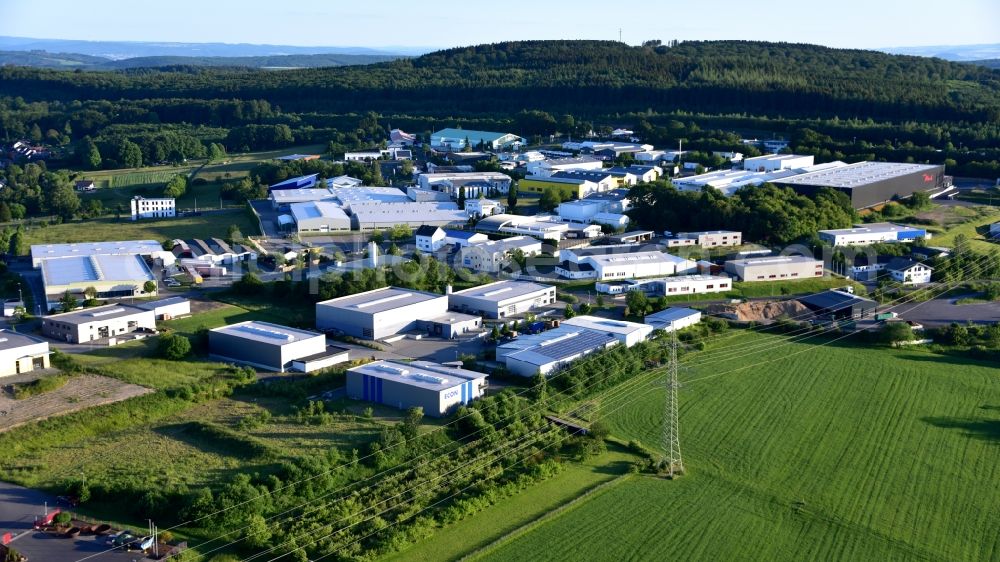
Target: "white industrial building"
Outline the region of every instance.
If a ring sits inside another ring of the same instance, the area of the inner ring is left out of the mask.
[[[290,205],[290,213],[298,234],[322,233],[346,231],[351,230],[352,220],[339,204],[328,201],[311,201],[309,202],[294,203]]]
[[[348,361],[348,350],[341,348],[327,346],[324,334],[258,321],[245,321],[209,330],[208,335],[210,356],[217,360],[237,363],[276,372],[294,371],[310,372]]]
[[[84,343],[106,338],[112,338],[138,331],[154,332],[156,328],[155,311],[122,304],[113,304],[47,316],[42,319],[42,334],[50,338],[76,344]]]
[[[67,292],[77,296],[84,295],[88,287],[96,290],[96,298],[130,297],[156,294],[156,287],[147,293],[145,284],[151,281],[156,282],[154,276],[142,257],[135,255],[103,255],[99,254],[41,260],[40,270],[46,298],[50,301],[56,301]]]
[[[652,328],[669,332],[680,330],[689,326],[696,324],[701,321],[702,313],[695,309],[679,307],[669,307],[661,311],[644,316],[644,322]]]
[[[140,196],[135,196],[131,201],[131,219],[134,221],[142,219],[159,218],[172,218],[176,216],[176,204],[174,198],[144,198]]]
[[[538,373],[549,375],[558,369],[584,356],[607,349],[619,343],[618,337],[582,328],[564,334],[548,338],[530,347],[512,352],[504,357],[505,365],[510,372],[525,377],[530,377]]]
[[[559,240],[567,236],[570,228],[568,223],[560,221],[553,221],[548,217],[534,217],[506,214],[498,214],[480,220],[475,228],[483,232],[508,235],[522,235],[531,236],[543,240]]]
[[[625,185],[625,182],[620,178],[606,170],[572,170],[557,172],[551,176],[550,180],[562,179],[567,180],[584,180],[594,184],[598,187],[593,191],[602,192],[611,190]],[[585,192],[584,196],[590,194]]]
[[[16,375],[30,372],[37,369],[45,369],[50,367],[49,357],[50,351],[48,343],[27,335],[4,329],[0,331],[0,377]]]
[[[776,154],[771,154],[762,156],[743,159],[743,166],[744,170],[758,172],[771,172],[785,170],[790,170],[809,167],[814,165],[814,156],[810,155]]]
[[[805,256],[774,256],[770,257],[751,258],[732,260],[725,262],[725,271],[738,277],[745,282],[774,281],[786,279],[805,279],[821,277],[824,275],[824,261]]]
[[[573,279],[595,278],[600,281],[685,274],[698,271],[696,262],[660,251],[654,246],[632,245],[611,245],[560,250],[560,257],[563,261],[555,268],[559,275]]]
[[[310,174],[307,175],[290,178],[269,186],[269,190],[300,189],[310,188],[314,187],[317,183],[318,174]]]
[[[827,163],[810,165],[797,168],[783,168],[770,171],[759,171],[752,169],[724,169],[693,176],[673,178],[672,183],[678,189],[684,191],[700,191],[706,187],[713,187],[726,196],[731,196],[740,188],[746,186],[754,186],[785,179],[808,173],[837,169],[848,165],[840,160]]]
[[[465,197],[469,199],[477,198],[481,195],[488,197],[497,194],[505,194],[509,191],[512,181],[511,177],[503,173],[497,172],[457,172],[455,173],[421,173],[418,179],[419,188],[448,193],[452,198],[458,198],[463,188]]]
[[[364,339],[378,340],[393,336],[403,332],[418,329],[418,321],[422,319],[440,318],[448,312],[448,296],[426,292],[393,287],[387,287],[352,295],[323,301],[316,304],[316,324],[318,329],[325,332],[337,332]]]
[[[42,244],[31,245],[32,266],[36,268],[40,267],[42,260],[91,255],[138,255],[161,261],[165,265],[173,265],[175,256],[168,250],[163,249],[162,242],[153,240],[130,240],[123,241]]]
[[[470,217],[478,218],[488,216],[505,212],[505,207],[500,202],[485,198],[472,198],[465,201],[465,210]]]
[[[818,231],[820,240],[835,246],[869,245],[879,243],[912,242],[919,238],[929,239],[932,235],[924,229],[889,223],[871,223],[869,224],[857,224],[854,228],[823,230]]]
[[[615,228],[624,228],[629,224],[630,220],[628,216],[620,213],[605,212],[609,205],[603,201],[586,198],[582,199],[564,202],[559,204],[556,210],[561,220],[569,222],[587,224],[593,223],[606,224]]]
[[[574,170],[581,170],[600,171],[603,167],[603,161],[589,156],[581,156],[535,161],[531,161],[526,165],[527,175],[532,175],[545,177],[549,177],[558,172]]]
[[[604,334],[614,337],[621,343],[629,347],[646,340],[653,331],[653,327],[645,324],[611,319],[588,315],[582,315],[561,321],[562,325],[589,330],[596,333]]]
[[[168,298],[140,302],[133,304],[137,308],[153,311],[156,321],[168,320],[185,316],[190,315],[190,301],[182,297],[170,297]]]
[[[733,288],[731,279],[727,276],[720,276],[697,274],[658,278],[635,280],[629,280],[622,283],[596,283],[594,288],[597,292],[614,295],[623,294],[633,290],[640,290],[650,294],[664,296],[726,292]]]
[[[453,310],[481,316],[492,319],[500,319],[518,315],[556,302],[556,291],[554,287],[523,281],[504,280],[448,294],[448,306]]]
[[[489,237],[484,234],[470,231],[446,230],[436,226],[424,225],[415,230],[415,241],[417,249],[424,252],[435,252],[445,246],[452,245],[462,248],[475,244],[489,241]]]
[[[492,273],[496,273],[511,263],[513,254],[519,250],[526,257],[536,256],[542,253],[542,242],[537,239],[526,236],[515,236],[507,238],[474,243],[461,248],[458,255],[458,263],[471,270]]]
[[[291,204],[324,201],[335,199],[335,192],[328,188],[304,188],[300,189],[294,189],[272,190],[268,196],[274,210],[287,210]]]
[[[433,149],[458,152],[467,147],[472,148],[482,147],[487,150],[517,150],[526,140],[514,134],[450,128],[446,128],[432,133],[430,137],[430,143]]]
[[[714,247],[737,246],[742,245],[742,233],[738,231],[716,230],[714,231],[690,232],[678,233],[669,237],[666,241],[667,248],[698,246],[704,248]]]
[[[459,209],[457,204],[452,202],[415,202],[410,201],[403,203],[391,203],[371,202],[363,204],[353,202],[350,207],[353,228],[357,230],[369,230],[390,228],[397,225],[419,226],[424,225],[440,226],[453,225],[457,226],[465,224],[468,218],[464,210]]]
[[[425,415],[439,417],[449,414],[452,410],[484,395],[487,387],[486,374],[424,361],[404,363],[389,361],[376,361],[348,369],[346,376],[346,393],[349,398],[382,404],[400,409],[420,407]]]

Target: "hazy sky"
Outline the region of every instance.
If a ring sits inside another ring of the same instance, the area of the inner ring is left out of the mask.
[[[0,0],[0,35],[65,39],[248,43],[314,46],[420,46],[443,47],[523,39],[617,39],[619,27],[626,42],[636,44],[648,39],[751,39],[816,43],[830,46],[863,48],[955,44],[1000,43],[1000,0],[820,0],[756,0],[660,0],[629,2],[578,0],[489,2],[446,0],[422,1],[262,0]]]

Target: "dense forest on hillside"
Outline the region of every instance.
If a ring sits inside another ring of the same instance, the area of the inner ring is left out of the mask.
[[[0,70],[3,94],[37,100],[152,99],[263,99],[288,111],[343,111],[488,113],[517,111],[526,107],[585,115],[664,108],[790,116],[828,116],[899,119],[992,121],[1000,119],[1000,73],[983,67],[924,58],[897,56],[869,51],[831,49],[812,45],[734,41],[686,42],[673,47],[660,46],[634,47],[614,42],[582,41],[527,41],[451,49],[409,59],[357,67],[296,70],[275,73],[247,70],[190,68],[185,71],[132,70],[115,73],[71,72],[11,67]]]

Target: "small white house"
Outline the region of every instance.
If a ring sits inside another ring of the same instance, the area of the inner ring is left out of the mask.
[[[913,285],[930,283],[933,270],[931,266],[905,258],[895,258],[887,264],[886,269],[894,281],[907,285]]]
[[[445,245],[446,234],[444,230],[439,227],[425,225],[421,225],[417,230],[415,234],[415,239],[417,250],[424,252],[435,252]]]

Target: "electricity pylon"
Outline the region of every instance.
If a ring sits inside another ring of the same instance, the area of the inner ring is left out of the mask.
[[[678,361],[677,357],[678,341],[676,331],[672,329],[671,335],[670,358],[668,368],[667,393],[665,404],[665,419],[663,427],[663,443],[666,453],[665,464],[666,476],[671,479],[684,473],[679,437],[679,429],[678,392],[679,387],[678,378]]]

